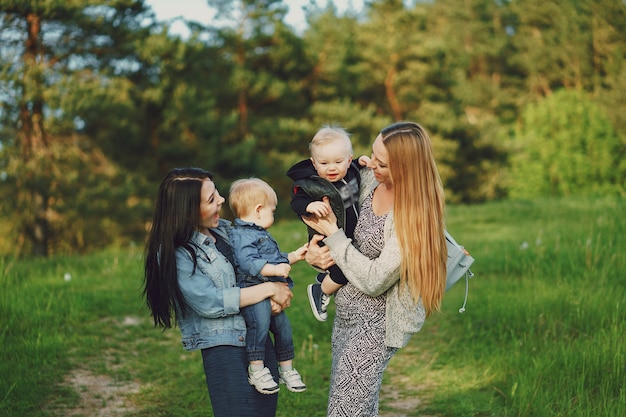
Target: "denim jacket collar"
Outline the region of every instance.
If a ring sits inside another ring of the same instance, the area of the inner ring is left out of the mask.
[[[214,234],[224,239],[228,242],[230,241],[227,229],[231,226],[231,222],[224,219],[220,219],[217,228],[211,228],[210,231]],[[190,240],[194,243],[200,246],[210,244],[213,240],[208,236],[195,230],[193,233]]]
[[[259,226],[254,223],[245,221],[238,218],[237,217],[234,221],[234,225],[235,227],[242,226],[254,228],[260,230],[266,230],[260,226]]]

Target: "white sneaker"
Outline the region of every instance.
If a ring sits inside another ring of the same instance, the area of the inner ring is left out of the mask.
[[[248,380],[251,385],[260,393],[265,394],[274,394],[278,392],[280,388],[279,387],[274,380],[268,368],[264,367],[263,369],[257,371],[253,371],[248,367]]]
[[[279,382],[285,384],[288,390],[292,392],[302,392],[306,390],[306,386],[303,382],[300,374],[294,369],[284,371],[279,371],[280,379],[279,377]]]

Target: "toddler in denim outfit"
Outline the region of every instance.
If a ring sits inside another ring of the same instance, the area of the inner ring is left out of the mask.
[[[229,204],[236,218],[230,232],[230,238],[237,267],[237,284],[243,288],[270,281],[283,282],[291,287],[293,283],[289,276],[292,264],[304,259],[306,245],[288,253],[281,251],[276,241],[267,230],[274,222],[274,213],[277,203],[276,192],[265,182],[256,178],[236,180],[230,187]],[[300,375],[293,367],[294,350],[291,325],[285,311],[273,316],[270,300],[266,299],[258,303],[241,309],[247,327],[246,348],[249,362],[248,375],[249,383],[263,394],[272,394],[278,392],[279,388],[264,363],[266,341],[270,330],[274,336],[276,353],[279,364],[279,382],[285,384],[289,391],[300,392],[307,390]]]

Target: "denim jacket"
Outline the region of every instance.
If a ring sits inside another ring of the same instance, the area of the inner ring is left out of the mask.
[[[177,307],[177,322],[182,335],[182,345],[185,350],[197,350],[222,345],[245,346],[246,328],[244,319],[239,313],[240,289],[236,284],[234,267],[217,249],[212,239],[205,235],[195,231],[191,241],[198,246],[197,255],[197,266],[194,272],[193,260],[187,250],[181,247],[176,250],[176,258],[178,282],[187,307],[184,316]],[[227,231],[231,223],[225,220],[220,220],[218,227],[210,231],[229,241]]]
[[[235,259],[238,265],[238,273],[237,282],[240,287],[247,287],[270,281],[273,282],[287,282],[291,288],[294,282],[291,279],[278,276],[274,277],[263,276],[260,271],[267,264],[278,264],[285,263],[289,264],[288,253],[280,251],[279,245],[267,230],[253,223],[247,222],[238,218],[234,220],[234,225],[229,229],[229,233]]]

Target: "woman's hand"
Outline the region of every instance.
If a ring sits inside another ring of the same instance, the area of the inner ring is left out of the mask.
[[[331,259],[329,248],[325,246],[321,247],[318,243],[325,237],[320,235],[314,235],[311,239],[308,246],[308,250],[305,256],[305,260],[311,265],[320,269],[327,270],[331,266],[335,264],[332,258]]]
[[[271,313],[272,315],[276,315],[282,312],[283,310],[282,306],[270,299],[271,311]]]
[[[275,311],[279,312],[290,306],[293,295],[287,283],[277,282],[265,282],[260,284],[240,289],[240,307],[245,307],[259,302],[269,298],[272,305],[272,312],[276,315]]]
[[[289,287],[286,283],[273,282],[274,289],[273,294],[270,298],[270,300],[277,304],[283,310],[290,307],[293,294]],[[272,305],[272,311],[274,311],[274,307]]]
[[[325,216],[321,217],[313,215],[307,216],[302,216],[303,222],[318,232],[326,236],[329,236],[339,230],[337,223],[337,219],[334,213],[330,208],[328,204],[328,198],[324,196],[324,202],[328,205],[329,209],[328,214]]]

